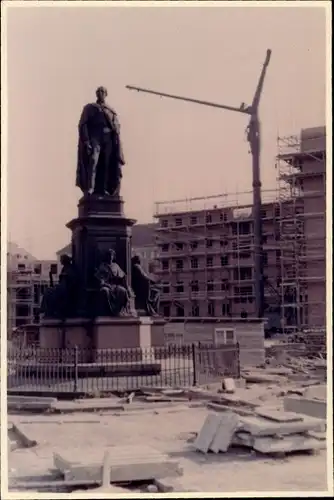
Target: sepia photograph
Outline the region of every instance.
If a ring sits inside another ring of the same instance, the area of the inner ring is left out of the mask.
[[[331,1],[288,1],[78,1],[2,1],[1,87],[1,491],[3,498],[78,498],[159,495],[236,497],[333,496],[332,351],[332,193]]]

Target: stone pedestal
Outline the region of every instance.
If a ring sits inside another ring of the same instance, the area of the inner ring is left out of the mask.
[[[86,195],[79,200],[78,209],[78,217],[70,221],[67,226],[72,232],[72,256],[81,278],[81,288],[85,291],[81,300],[81,307],[79,313],[86,317],[90,316],[89,307],[90,298],[86,296],[86,292],[94,288],[94,276],[96,268],[99,266],[101,253],[111,248],[116,251],[116,262],[127,275],[127,283],[129,287],[131,283],[131,228],[135,220],[125,217],[123,210],[123,201],[121,197],[90,195]]]
[[[101,363],[124,362],[154,362],[154,351],[152,343],[152,328],[154,324],[150,317],[132,318],[96,318],[93,323],[84,318],[69,319],[64,322],[57,320],[43,320],[40,327],[40,347],[46,349],[50,352],[54,349],[66,351],[76,347],[78,348],[80,362],[96,362]]]
[[[87,320],[83,318],[77,318],[75,319],[70,319],[65,322],[62,322],[58,320],[43,320],[40,325],[39,342],[41,348],[53,349],[51,348],[60,349],[74,348],[76,346],[81,349],[85,349],[90,347],[90,341],[88,329],[89,325]]]
[[[152,347],[163,347],[165,344],[165,336],[164,329],[166,322],[163,317],[152,317],[151,320],[152,320],[151,331],[151,343]]]

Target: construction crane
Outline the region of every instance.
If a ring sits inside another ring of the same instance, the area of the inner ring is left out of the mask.
[[[252,176],[253,198],[254,236],[254,254],[255,284],[255,300],[256,314],[258,318],[263,318],[264,314],[264,284],[265,280],[263,274],[263,242],[262,231],[261,208],[261,187],[260,164],[261,136],[259,114],[259,105],[267,68],[269,64],[272,50],[268,49],[253,100],[251,105],[247,106],[243,101],[239,107],[231,106],[165,93],[152,90],[131,85],[126,86],[127,89],[159,96],[226,110],[245,114],[251,116],[246,131],[247,140],[250,146],[250,152],[252,156]]]

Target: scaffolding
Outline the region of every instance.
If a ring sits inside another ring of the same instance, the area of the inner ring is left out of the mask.
[[[326,240],[325,217],[325,132],[324,128],[318,129],[310,129],[310,133],[297,136],[278,137],[277,144],[277,171],[280,212],[280,253],[281,281],[280,285],[281,301],[281,322],[283,333],[295,333],[303,330],[307,327],[314,327],[325,326],[325,292],[326,286],[325,279],[326,273],[325,269],[326,261],[325,254]]]
[[[8,329],[9,336],[15,328],[23,327],[25,325],[37,322],[42,295],[49,284],[45,277],[40,274],[36,273],[34,269],[31,268],[27,269],[8,269],[7,276],[7,307]]]
[[[161,263],[159,275],[162,281],[162,294],[161,303],[168,306],[161,312],[167,317],[212,317],[249,315],[254,317],[255,309],[254,270],[254,247],[252,191],[247,192],[225,194],[156,203],[155,217],[159,222],[156,232],[156,241],[158,248],[158,259]],[[269,278],[266,282],[265,297],[268,311],[277,309],[280,298],[277,293],[276,254],[273,261],[272,256],[276,251],[278,235],[279,215],[276,190],[263,191],[262,219],[264,224],[264,253],[271,255],[267,265],[274,271],[274,284]],[[174,306],[174,312],[166,310]]]

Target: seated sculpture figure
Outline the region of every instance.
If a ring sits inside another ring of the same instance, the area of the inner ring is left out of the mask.
[[[126,281],[126,274],[115,261],[116,255],[114,249],[110,249],[102,254],[101,263],[96,272],[95,276],[97,280],[100,297],[99,304],[99,315],[104,316],[126,316],[131,315],[130,308],[130,291],[128,288]]]
[[[140,257],[136,255],[132,257],[132,271],[131,269],[132,277],[132,288],[135,294],[135,305],[136,309],[145,311],[150,316],[157,316],[158,314],[160,297],[160,289],[155,280],[146,273],[141,264]]]
[[[78,290],[78,277],[70,256],[65,254],[60,257],[60,262],[63,266],[59,276],[58,284],[54,285],[52,275],[50,271],[50,287],[47,288],[42,298],[40,313],[44,315],[45,318],[50,318],[65,319],[75,314],[75,308]]]

